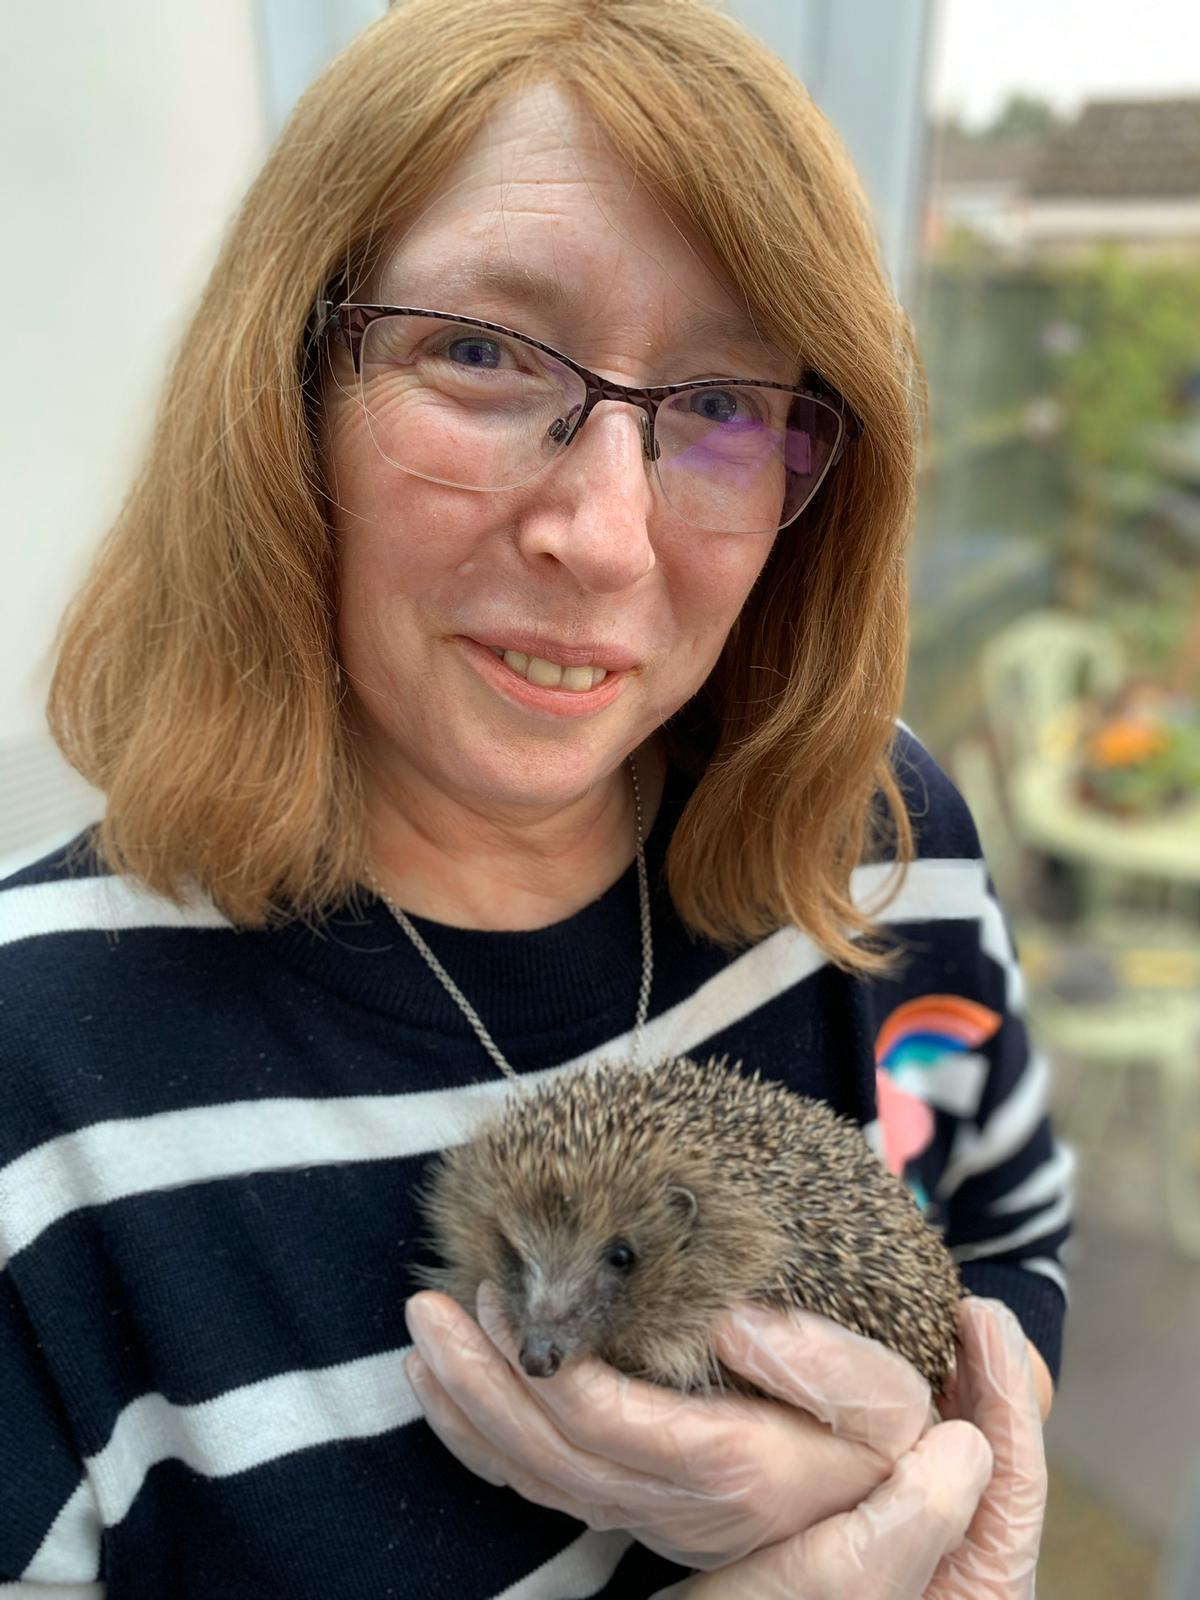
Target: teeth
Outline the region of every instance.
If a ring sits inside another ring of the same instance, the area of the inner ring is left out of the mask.
[[[605,668],[590,666],[579,666],[564,668],[552,662],[514,650],[503,651],[501,658],[508,667],[536,686],[560,688],[573,692],[586,692],[595,687],[608,675]]]
[[[549,687],[559,687],[562,683],[564,672],[560,666],[537,657],[529,657],[525,675],[528,681],[536,686]]]
[[[566,689],[574,691],[589,691],[593,685],[593,674],[595,669],[588,666],[577,666],[564,669],[562,673],[561,686]]]

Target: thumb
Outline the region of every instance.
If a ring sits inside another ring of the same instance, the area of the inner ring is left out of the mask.
[[[970,1297],[962,1302],[959,1315],[961,1348],[958,1403],[988,1440],[994,1452],[994,1474],[969,1530],[969,1538],[947,1563],[936,1584],[938,1600],[964,1600],[984,1594],[1016,1600],[1033,1594],[1047,1490],[1047,1473],[1040,1413],[1023,1331],[1010,1310],[996,1302]]]

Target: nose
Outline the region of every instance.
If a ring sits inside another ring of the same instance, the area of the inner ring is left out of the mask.
[[[655,499],[646,467],[644,416],[634,408],[617,402],[601,402],[550,470],[530,484],[520,520],[519,541],[523,554],[531,561],[555,560],[568,570],[583,589],[595,593],[615,593],[632,587],[654,567],[655,555],[651,539],[651,515]]]
[[[549,1335],[532,1334],[526,1337],[520,1348],[519,1355],[520,1365],[527,1375],[537,1377],[553,1377],[562,1364],[562,1352]]]

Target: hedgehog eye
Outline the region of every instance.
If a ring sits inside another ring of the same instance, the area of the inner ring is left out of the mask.
[[[628,1272],[636,1263],[637,1257],[632,1247],[624,1241],[618,1240],[609,1247],[605,1258],[608,1265],[621,1272]]]

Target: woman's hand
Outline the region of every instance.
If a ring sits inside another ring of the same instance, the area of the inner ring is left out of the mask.
[[[935,1425],[898,1464],[893,1476],[852,1512],[836,1516],[791,1539],[759,1550],[722,1571],[703,1574],[660,1593],[656,1600],[1031,1600],[1046,1492],[1040,1410],[1025,1338],[1011,1312],[997,1302],[971,1298],[959,1310],[960,1351],[955,1392],[946,1410],[958,1418]]]
[[[970,1297],[959,1305],[959,1358],[955,1383],[942,1414],[970,1421],[985,1436],[994,1454],[994,1471],[963,1542],[938,1568],[926,1600],[1032,1600],[1046,1502],[1047,1478],[1041,1423],[1050,1402],[1040,1390],[1039,1376],[1050,1377],[1039,1357],[1040,1374],[1032,1366],[1027,1343],[1016,1317],[999,1301]]]
[[[983,1486],[961,1465],[965,1454],[977,1464],[987,1452],[976,1432],[960,1423],[907,1459],[932,1417],[928,1386],[907,1362],[882,1346],[810,1313],[777,1314],[746,1306],[727,1318],[720,1335],[721,1358],[786,1404],[741,1396],[691,1397],[629,1378],[595,1360],[573,1361],[552,1380],[525,1376],[494,1296],[486,1285],[480,1294],[478,1324],[443,1294],[421,1293],[407,1303],[408,1326],[418,1349],[407,1361],[410,1380],[431,1427],[459,1460],[493,1484],[508,1484],[530,1501],[565,1512],[595,1529],[625,1528],[648,1547],[685,1566],[708,1571],[813,1528],[816,1551],[829,1542],[829,1518],[852,1511],[861,1527],[882,1516],[873,1539],[890,1530],[932,1473],[937,1484],[947,1478],[946,1456],[953,1458],[947,1527],[960,1539]],[[888,1486],[882,1509],[868,1499],[881,1483]],[[973,1487],[968,1506],[961,1496],[964,1479]],[[938,1544],[929,1571],[950,1545]]]

